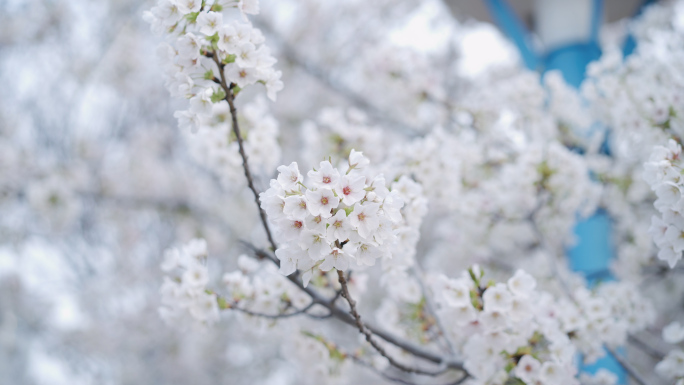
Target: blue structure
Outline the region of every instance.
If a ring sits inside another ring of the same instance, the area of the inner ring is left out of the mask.
[[[598,41],[598,36],[603,18],[603,0],[593,0],[589,38],[585,41],[579,41],[554,48],[544,53],[536,52],[532,42],[532,36],[505,0],[484,0],[492,17],[499,27],[516,45],[525,64],[528,69],[544,72],[551,70],[559,70],[567,83],[578,88],[584,79],[587,65],[600,57],[601,51]],[[614,253],[613,246],[611,241],[612,227],[611,219],[605,211],[599,210],[591,217],[578,223],[574,230],[579,243],[567,252],[571,268],[584,274],[590,285],[613,279],[608,268]],[[627,384],[627,375],[618,363],[609,354],[591,366],[582,365],[579,370],[592,373],[602,368],[609,370],[618,375],[620,384]],[[629,35],[622,50],[626,56],[632,53],[636,44],[634,38]],[[645,0],[636,15],[656,0]],[[604,145],[604,151],[608,153],[608,146]]]

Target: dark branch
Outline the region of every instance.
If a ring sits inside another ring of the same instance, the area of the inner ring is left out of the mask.
[[[388,360],[391,365],[405,372],[429,375],[437,375],[442,373],[446,370],[441,370],[437,372],[427,371],[412,367],[407,366],[397,361],[388,354],[383,347],[378,344],[373,338],[373,333],[367,329],[366,325],[361,321],[361,317],[356,308],[356,303],[350,295],[345,277],[343,271],[338,270],[338,279],[342,289],[341,297],[345,298],[350,308],[350,312],[354,319],[355,325],[364,336],[366,340],[377,352]]]
[[[225,99],[229,104],[232,121],[232,129],[237,139],[239,150],[243,163],[243,170],[248,183],[248,187],[253,193],[255,202],[257,206],[263,227],[266,233],[269,242],[273,250],[277,250],[277,246],[273,238],[267,221],[266,214],[262,208],[258,192],[255,186],[251,171],[249,165],[237,119],[237,111],[234,104],[235,96],[233,92],[233,83],[229,86],[226,82],[222,64],[220,62],[216,53],[212,53],[211,57],[220,69],[220,84],[226,94]],[[279,265],[277,258],[274,262]]]

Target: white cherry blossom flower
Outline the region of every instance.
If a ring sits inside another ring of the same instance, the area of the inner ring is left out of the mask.
[[[511,309],[512,301],[512,297],[505,284],[499,283],[492,287],[487,288],[483,294],[484,306],[486,310],[491,311],[496,311],[505,312]]]
[[[278,248],[275,252],[276,256],[280,262],[280,273],[284,275],[289,275],[293,273],[297,270],[297,263],[299,259],[303,253],[302,250],[294,247],[286,247],[284,248]]]
[[[520,269],[516,271],[515,275],[508,280],[508,287],[511,292],[516,295],[524,297],[528,297],[533,291],[536,286],[536,282],[534,278],[521,269]]]
[[[365,169],[369,165],[370,161],[367,157],[363,156],[363,152],[358,152],[352,149],[350,153],[348,161],[350,169],[356,170],[357,171],[361,171]]]
[[[517,377],[526,383],[534,383],[538,377],[541,368],[541,364],[538,360],[533,357],[529,355],[525,355],[519,360],[514,372],[516,377]]]
[[[352,229],[349,221],[344,210],[339,210],[336,214],[326,221],[329,225],[327,229],[327,237],[330,242],[339,241],[343,241],[347,239]]]
[[[200,55],[200,49],[202,45],[200,38],[195,35],[191,33],[187,33],[179,38],[176,44],[179,54],[181,58],[192,59],[197,59]]]
[[[209,278],[208,271],[206,267],[197,263],[195,263],[190,266],[186,270],[183,275],[183,284],[195,288],[202,288],[206,286],[209,282]]]
[[[217,45],[220,50],[225,52],[229,54],[236,54],[238,50],[240,39],[234,26],[230,25],[224,25],[219,29],[218,34],[219,39],[218,40]]]
[[[340,179],[340,174],[338,170],[333,167],[329,160],[320,162],[318,170],[310,170],[307,174],[311,181],[314,187],[320,188],[335,189]]]
[[[173,0],[179,11],[183,14],[187,14],[192,13],[199,12],[201,8],[202,2],[201,0]]]
[[[375,203],[367,203],[362,205],[360,204],[355,205],[353,210],[349,215],[349,222],[358,232],[361,237],[365,239],[368,239],[372,237],[373,233],[379,226],[378,212],[379,208],[379,204]]]
[[[337,248],[333,248],[330,253],[326,255],[323,261],[319,267],[323,271],[328,271],[334,268],[340,271],[344,271],[348,269],[350,261],[353,257],[341,249]]]
[[[328,218],[332,216],[332,210],[338,207],[340,200],[339,198],[335,196],[332,190],[322,188],[316,191],[308,190],[306,192],[306,198],[308,202],[307,206],[310,213],[314,216],[320,215],[323,218]]]
[[[198,16],[196,20],[197,25],[200,27],[200,32],[207,36],[211,36],[215,34],[222,28],[223,24],[223,16],[221,13],[209,11],[210,12],[201,12]]]
[[[298,190],[298,184],[302,182],[303,177],[299,172],[298,166],[296,162],[292,162],[289,166],[280,166],[276,169],[279,173],[277,180],[280,184],[284,190],[289,191]]]
[[[335,190],[341,198],[343,203],[348,206],[350,206],[362,199],[366,193],[364,189],[365,181],[365,177],[363,176],[344,175],[340,179],[338,186]]]
[[[302,249],[307,250],[308,256],[313,260],[320,260],[331,251],[331,247],[324,235],[321,233],[309,230],[304,230],[301,234],[299,241],[299,245]]]
[[[198,294],[198,298],[194,301],[189,310],[193,317],[200,321],[209,323],[213,323],[217,321],[219,317],[219,312],[217,300],[215,294],[209,294],[202,292]]]
[[[258,79],[258,69],[251,67],[241,67],[235,63],[230,64],[225,66],[224,71],[226,77],[231,83],[235,83],[238,87],[243,88],[247,86],[255,83]]]
[[[676,321],[671,323],[662,330],[662,337],[665,342],[672,344],[676,344],[684,340],[684,327],[678,322]]]
[[[289,196],[284,199],[285,204],[283,209],[283,213],[290,218],[298,220],[303,222],[307,216],[310,210],[308,202],[312,201],[301,195],[297,195],[295,196]]]

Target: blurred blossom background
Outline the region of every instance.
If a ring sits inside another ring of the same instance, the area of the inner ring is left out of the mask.
[[[230,319],[208,328],[182,329],[167,326],[158,315],[163,250],[199,237],[207,240],[212,279],[236,266],[237,257],[246,252],[238,240],[264,241],[250,192],[245,188],[240,163],[225,160],[233,169],[220,169],[202,156],[203,148],[190,133],[179,130],[173,114],[188,102],[169,96],[155,52],[161,40],[141,17],[155,2],[122,0],[0,0],[0,384],[72,385],[87,384],[299,384],[298,372],[269,334]],[[266,100],[259,86],[242,91],[237,107],[266,111],[277,121],[277,152],[257,168],[257,183],[263,191],[278,165],[298,160],[305,171],[319,159],[319,152],[335,148],[324,136],[351,126],[365,134],[346,142],[359,141],[372,161],[392,163],[392,142],[429,133],[436,127],[461,127],[480,121],[506,128],[528,113],[515,106],[516,92],[539,82],[539,74],[525,70],[517,49],[479,12],[465,2],[429,0],[261,0],[259,15],[251,18],[273,52],[285,86],[275,103]],[[484,234],[475,245],[452,251],[445,246],[454,242],[476,242],[459,232],[471,219],[455,219],[444,226],[448,214],[461,218],[461,206],[445,214],[439,210],[460,199],[455,189],[452,196],[430,196],[430,209],[416,249],[425,266],[457,271],[474,263],[501,268],[492,255],[539,247],[519,238],[502,246]],[[631,15],[634,5],[626,1],[620,14],[611,14],[601,33],[601,44],[608,48],[626,37],[629,23],[618,17]],[[380,379],[360,370],[342,383],[382,383]],[[577,205],[567,210],[568,224],[558,224],[557,233],[569,234]],[[625,219],[626,223],[640,221],[641,230],[650,224],[650,211]],[[343,340],[357,340],[356,331],[348,328],[337,331]],[[671,3],[669,13],[682,24],[682,6]],[[499,137],[525,142],[501,127]],[[679,294],[682,284],[670,276],[670,288]],[[497,229],[503,239],[521,229]],[[581,139],[558,134],[565,145]],[[590,125],[573,114],[571,125]],[[651,199],[646,206],[652,211],[652,198],[646,186],[642,195]],[[642,248],[653,251],[649,238]]]

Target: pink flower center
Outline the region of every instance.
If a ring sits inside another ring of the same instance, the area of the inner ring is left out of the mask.
[[[330,183],[331,183],[331,178],[328,176],[324,176],[322,179],[323,183],[327,184]]]
[[[350,187],[349,186],[345,186],[343,189],[343,193],[344,195],[348,195],[351,194],[352,191]]]
[[[295,228],[300,229],[303,225],[304,224],[300,221],[295,221],[293,225]]]
[[[366,216],[365,215],[364,213],[361,213],[357,215],[358,220],[360,221],[364,221]]]
[[[327,197],[322,197],[321,200],[321,204],[323,205],[327,205],[329,202]]]

